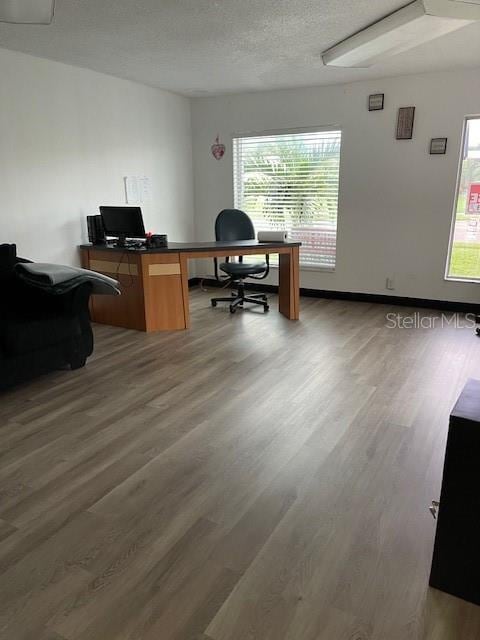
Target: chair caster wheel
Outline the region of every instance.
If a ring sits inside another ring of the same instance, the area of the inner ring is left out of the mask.
[[[477,328],[476,331],[476,335],[479,336],[480,336],[480,328]]]
[[[231,314],[234,314],[236,312],[236,308],[232,305],[230,305],[229,308]]]
[[[216,307],[217,306],[217,302],[215,300],[211,300],[211,305],[212,307]]]
[[[265,306],[264,307],[264,312],[266,313],[268,312],[270,307],[267,305]]]

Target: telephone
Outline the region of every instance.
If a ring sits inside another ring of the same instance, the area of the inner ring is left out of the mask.
[[[166,234],[152,234],[150,233],[146,235],[146,244],[147,248],[159,248],[168,247],[168,238]]]

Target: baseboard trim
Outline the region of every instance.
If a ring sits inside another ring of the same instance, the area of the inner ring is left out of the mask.
[[[319,298],[342,300],[409,307],[414,307],[447,311],[473,313],[480,315],[480,303],[473,303],[406,297],[390,295],[374,294],[354,292],[300,288],[300,296]],[[246,288],[253,291],[257,291],[269,293],[278,293],[278,286],[260,283],[253,283],[247,280]],[[218,288],[225,285],[214,279],[196,277],[189,279],[189,287],[193,287],[197,286],[202,282],[211,287]]]

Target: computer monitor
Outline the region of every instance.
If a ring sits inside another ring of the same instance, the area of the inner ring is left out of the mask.
[[[145,238],[145,232],[141,207],[136,207],[100,206],[99,208],[106,236],[118,237],[118,246],[125,246],[125,242],[126,238]]]

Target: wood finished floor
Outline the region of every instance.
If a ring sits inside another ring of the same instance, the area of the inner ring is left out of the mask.
[[[439,494],[449,411],[467,377],[480,377],[480,342],[471,329],[394,330],[385,328],[385,313],[416,311],[363,303],[302,299],[302,321],[290,322],[277,313],[247,312],[230,316],[226,309],[210,309],[206,293],[192,292],[192,330],[152,335],[97,325],[95,354],[83,371],[58,372],[0,396],[0,639],[17,640],[471,640],[480,638],[480,608],[427,588],[435,525],[427,507]]]

